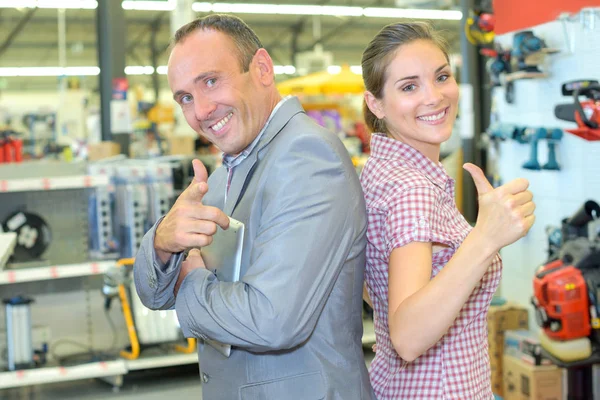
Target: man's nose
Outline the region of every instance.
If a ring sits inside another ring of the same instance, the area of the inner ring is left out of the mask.
[[[213,113],[216,108],[216,104],[211,101],[203,96],[200,96],[195,99],[194,103],[195,115],[198,121],[204,121],[210,118],[211,114]]]

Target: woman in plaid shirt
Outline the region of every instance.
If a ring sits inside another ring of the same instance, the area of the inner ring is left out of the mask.
[[[377,350],[369,374],[378,399],[459,399],[463,400],[492,399],[487,339],[486,315],[492,296],[500,282],[502,265],[498,250],[526,235],[534,221],[534,204],[525,179],[517,179],[497,188],[491,186],[480,169],[471,163],[463,167],[471,174],[479,193],[479,211],[476,226],[472,229],[457,209],[454,199],[454,183],[439,161],[441,143],[450,138],[458,107],[458,87],[450,68],[448,55],[442,37],[424,23],[400,23],[386,26],[371,42],[363,54],[362,65],[365,87],[365,120],[374,134],[371,140],[371,155],[362,173],[361,180],[366,198],[368,215],[366,284],[375,312]]]

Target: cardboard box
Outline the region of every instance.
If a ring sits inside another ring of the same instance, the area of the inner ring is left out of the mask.
[[[548,359],[542,356],[542,348],[538,334],[528,330],[509,330],[504,333],[505,338],[504,345],[504,354],[513,356],[533,365],[549,365],[554,364]]]
[[[89,161],[94,161],[110,157],[121,154],[121,148],[120,144],[115,142],[109,141],[104,141],[97,143],[88,145],[88,157]]]
[[[492,390],[497,396],[502,396],[503,392],[503,364],[502,362],[504,350],[504,332],[508,330],[528,329],[528,309],[514,304],[506,304],[501,306],[494,306],[490,307],[487,318],[488,328],[488,340],[490,360]]]
[[[503,365],[504,374],[503,377],[503,400],[561,400],[565,398],[563,386],[563,380],[564,370],[554,365],[548,366],[534,366],[522,360],[505,354]]]

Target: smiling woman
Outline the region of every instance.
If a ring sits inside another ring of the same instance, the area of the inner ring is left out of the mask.
[[[494,190],[479,168],[471,164],[464,165],[472,175],[479,193],[480,209],[476,227],[472,229],[457,209],[454,199],[454,183],[439,161],[441,144],[450,138],[458,107],[458,87],[452,74],[444,41],[428,25],[420,23],[387,25],[371,42],[363,54],[362,67],[366,90],[364,113],[368,125],[374,132],[371,142],[371,153],[361,176],[368,214],[366,283],[369,297],[373,303],[377,350],[370,372],[373,387],[379,400],[404,398],[417,399],[459,398],[488,400],[492,398],[486,329],[486,315],[492,296],[500,282],[502,263],[497,253],[500,248],[517,240],[527,232],[533,223],[534,204],[525,180],[517,180]]]

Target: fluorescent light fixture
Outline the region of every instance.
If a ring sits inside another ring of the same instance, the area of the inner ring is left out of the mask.
[[[439,10],[417,9],[386,8],[365,8],[363,12],[366,17],[398,18],[415,19],[431,19],[454,20],[462,20],[462,12],[454,10]]]
[[[362,16],[362,7],[333,6],[304,5],[258,4],[230,3],[217,3],[197,2],[192,5],[193,11],[198,12],[233,13],[268,14],[291,15],[318,15],[341,16]]]
[[[162,75],[166,75],[167,73],[168,68],[165,64],[165,66],[158,66],[157,69],[156,68],[158,74]]]
[[[171,0],[161,1],[140,1],[126,0],[122,2],[122,8],[126,10],[136,10],[159,11],[170,11],[175,10],[176,6],[176,1]]]
[[[68,67],[64,68],[58,67],[5,67],[0,69],[0,76],[27,76],[31,77],[52,76],[94,76],[100,74],[100,69],[97,67]]]
[[[331,65],[327,67],[327,71],[329,74],[336,75],[341,73],[342,69],[342,67],[338,65]],[[354,66],[350,66],[350,71],[355,74],[360,75],[362,75],[362,68],[359,64]]]
[[[202,2],[196,2],[192,4],[192,10],[196,12],[202,12],[207,13],[212,11],[212,3]]]
[[[280,65],[275,65],[274,68],[274,73],[278,75],[281,74],[293,75],[296,71],[295,67],[291,65],[284,65],[286,66]]]
[[[64,75],[69,76],[96,76],[100,74],[100,68],[95,66],[90,67],[86,66],[84,67],[68,67],[64,68]]]
[[[453,10],[402,9],[400,8],[375,8],[371,7],[367,8],[358,7],[338,6],[300,5],[264,4],[234,3],[220,3],[196,2],[191,5],[194,12],[234,13],[304,15],[316,15],[339,16],[356,17],[360,16],[388,18],[429,19],[462,20],[462,12]]]
[[[0,0],[0,8],[35,8],[37,5],[37,0]]]
[[[154,72],[154,68],[151,66],[126,66],[124,70],[125,74],[128,75],[152,75]]]
[[[362,66],[358,65],[356,66],[350,66],[350,70],[354,73],[358,75],[362,75]]]
[[[41,8],[64,9],[96,9],[99,3],[95,0],[0,0],[0,8],[33,8],[37,7]]]

